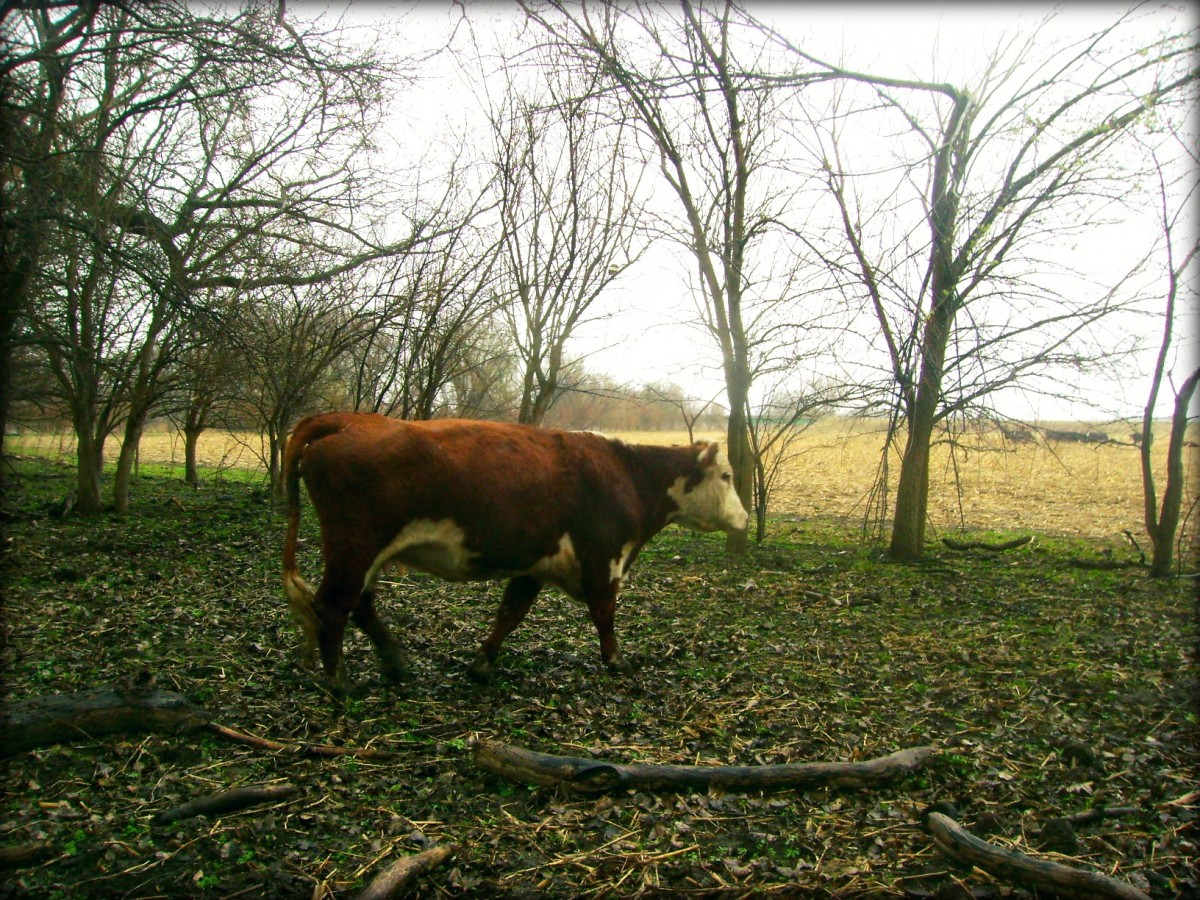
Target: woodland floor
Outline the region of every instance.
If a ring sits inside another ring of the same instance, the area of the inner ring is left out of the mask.
[[[360,686],[340,716],[296,662],[295,641],[278,582],[283,522],[256,487],[221,480],[192,491],[174,479],[142,477],[129,515],[55,518],[52,511],[71,486],[70,468],[21,460],[8,499],[12,547],[4,556],[4,690],[8,700],[130,681],[142,671],[206,709],[223,725],[264,737],[400,751],[399,760],[319,759],[255,749],[206,733],[128,736],[47,747],[0,762],[0,847],[46,840],[53,852],[37,865],[0,872],[1,897],[351,897],[394,858],[438,845],[456,844],[456,856],[415,883],[420,896],[538,897],[659,896],[1030,896],[944,859],[919,824],[923,808],[952,803],[963,825],[1001,846],[1125,879],[1157,898],[1199,896],[1196,579],[1152,583],[1140,569],[1082,570],[1068,560],[1098,554],[1100,545],[1041,534],[1028,546],[998,554],[935,549],[922,565],[888,565],[845,524],[775,521],[771,540],[736,562],[724,557],[721,538],[668,530],[644,551],[618,610],[617,635],[639,671],[623,678],[604,671],[584,609],[549,591],[504,647],[495,684],[479,688],[464,671],[495,610],[498,585],[452,585],[413,575],[382,593],[380,607],[409,647],[416,679],[398,690],[379,681],[370,649],[357,632],[347,640],[348,667]],[[881,788],[801,790],[770,794],[636,792],[586,798],[506,781],[474,767],[469,743],[481,736],[547,752],[617,761],[739,765],[874,757],[929,743],[940,751],[925,771]],[[152,816],[191,798],[238,786],[284,782],[300,788],[290,802],[155,827]],[[1046,821],[1101,805],[1137,808],[1079,829],[1075,846],[1044,846],[1037,835]],[[315,526],[307,520],[301,570],[314,580],[321,571]]]

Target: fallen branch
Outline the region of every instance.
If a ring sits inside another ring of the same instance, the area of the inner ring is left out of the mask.
[[[552,786],[562,785],[576,791],[594,793],[629,787],[647,790],[707,789],[713,787],[739,791],[771,791],[821,784],[851,787],[869,787],[920,769],[935,752],[933,747],[915,747],[871,760],[856,762],[820,762],[755,766],[706,766],[639,764],[622,765],[589,759],[550,755],[489,740],[480,740],[475,744],[474,759],[476,765],[494,774],[513,780]]]
[[[1141,811],[1138,807],[1112,807],[1098,806],[1088,810],[1063,817],[1060,819],[1074,827],[1079,827],[1099,821],[1105,818],[1114,818],[1135,815]]]
[[[276,751],[288,751],[303,755],[322,757],[334,757],[351,756],[362,759],[389,760],[398,757],[397,752],[375,749],[342,747],[304,743],[284,743],[244,733],[216,723],[209,723],[209,728],[217,734],[232,740],[261,749]]]
[[[236,811],[252,806],[286,800],[293,796],[298,789],[289,783],[280,785],[252,786],[239,787],[215,794],[197,798],[160,813],[153,820],[154,825],[163,825],[184,819],[202,815],[213,815]]]
[[[1055,895],[1083,900],[1148,900],[1147,895],[1125,882],[1103,875],[1054,862],[1036,859],[1024,854],[998,847],[973,835],[948,816],[933,811],[928,818],[928,828],[938,847],[954,859],[983,870],[1007,883],[1016,883]]]
[[[153,688],[119,688],[108,686],[80,692],[37,697],[8,703],[0,716],[0,757],[6,757],[39,747],[77,740],[90,740],[113,734],[152,732],[178,733],[203,727],[211,720],[208,712],[193,705],[181,694]]]
[[[1088,570],[1099,570],[1104,571],[1131,568],[1143,568],[1149,566],[1145,561],[1102,559],[1071,558],[1067,561],[1071,566]]]
[[[357,900],[390,900],[398,895],[411,881],[438,866],[456,852],[454,846],[439,846],[398,860],[373,879],[359,896]]]
[[[27,866],[37,863],[53,854],[53,846],[47,841],[37,841],[24,844],[0,847],[0,871]]]
[[[950,549],[964,551],[978,549],[1000,552],[1026,545],[1032,541],[1032,535],[1028,535],[1003,542],[959,541],[946,537],[942,537],[942,543]]]

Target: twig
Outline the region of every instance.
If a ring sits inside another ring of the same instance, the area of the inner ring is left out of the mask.
[[[355,748],[303,743],[284,743],[240,732],[217,723],[209,723],[212,731],[226,738],[261,749],[276,751],[289,751],[304,755],[323,757],[334,757],[351,756],[362,759],[389,760],[398,757],[397,752],[367,748]]]
[[[1040,891],[1079,900],[1149,900],[1146,894],[1125,882],[1107,876],[1049,861],[1036,859],[1024,854],[998,847],[971,834],[951,818],[941,813],[933,812],[928,816],[928,828],[939,848],[955,859],[981,869],[1002,880],[1036,888]]]

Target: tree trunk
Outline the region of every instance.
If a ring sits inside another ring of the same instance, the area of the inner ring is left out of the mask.
[[[205,426],[188,423],[184,429],[185,443],[184,447],[185,455],[185,483],[193,487],[199,485],[197,462],[198,440]]]
[[[77,446],[76,450],[77,464],[76,509],[82,513],[90,514],[102,510],[101,477],[103,466],[103,439],[95,438],[93,427],[76,427]]]
[[[889,556],[896,561],[913,561],[924,556],[932,433],[941,400],[946,351],[954,320],[960,305],[957,293],[959,272],[956,268],[954,246],[959,202],[957,179],[962,174],[958,169],[966,158],[964,143],[968,133],[962,122],[970,102],[966,94],[955,94],[954,107],[934,166],[929,217],[931,231],[930,284],[931,305],[921,340],[919,380],[908,411],[908,435],[898,480],[895,512]]]
[[[897,487],[894,518],[889,549],[889,557],[898,561],[914,561],[924,555],[929,475],[929,462],[933,424],[931,410],[909,418],[908,435],[901,463]]]
[[[1200,379],[1200,369],[1196,369],[1182,384],[1176,397],[1168,440],[1166,483],[1164,487],[1161,507],[1155,520],[1153,481],[1150,466],[1151,436],[1147,433],[1143,435],[1142,460],[1144,483],[1149,485],[1147,491],[1147,517],[1146,526],[1153,545],[1150,576],[1158,578],[1171,576],[1174,562],[1174,547],[1182,505],[1185,476],[1183,445],[1188,418],[1188,409]]]
[[[133,471],[143,430],[146,413],[133,410],[127,420],[121,449],[119,453],[114,481],[114,509],[117,514],[125,514],[129,507]]]
[[[285,489],[282,476],[282,440],[280,436],[280,430],[272,424],[268,428],[268,469],[272,499],[276,505],[282,506],[285,499]]]
[[[748,378],[740,381],[735,377],[731,382],[729,392],[731,406],[727,431],[727,452],[734,477],[734,485],[740,500],[747,510],[754,510],[753,491],[755,458],[750,442],[746,417],[746,398],[748,391]],[[726,552],[731,555],[745,555],[749,545],[749,530],[726,534]]]

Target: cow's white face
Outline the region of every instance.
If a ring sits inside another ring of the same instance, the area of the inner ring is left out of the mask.
[[[711,444],[698,452],[697,460],[699,480],[680,477],[667,491],[678,508],[670,520],[684,527],[699,531],[741,531],[747,527],[749,517],[734,488],[732,469],[719,445]]]

